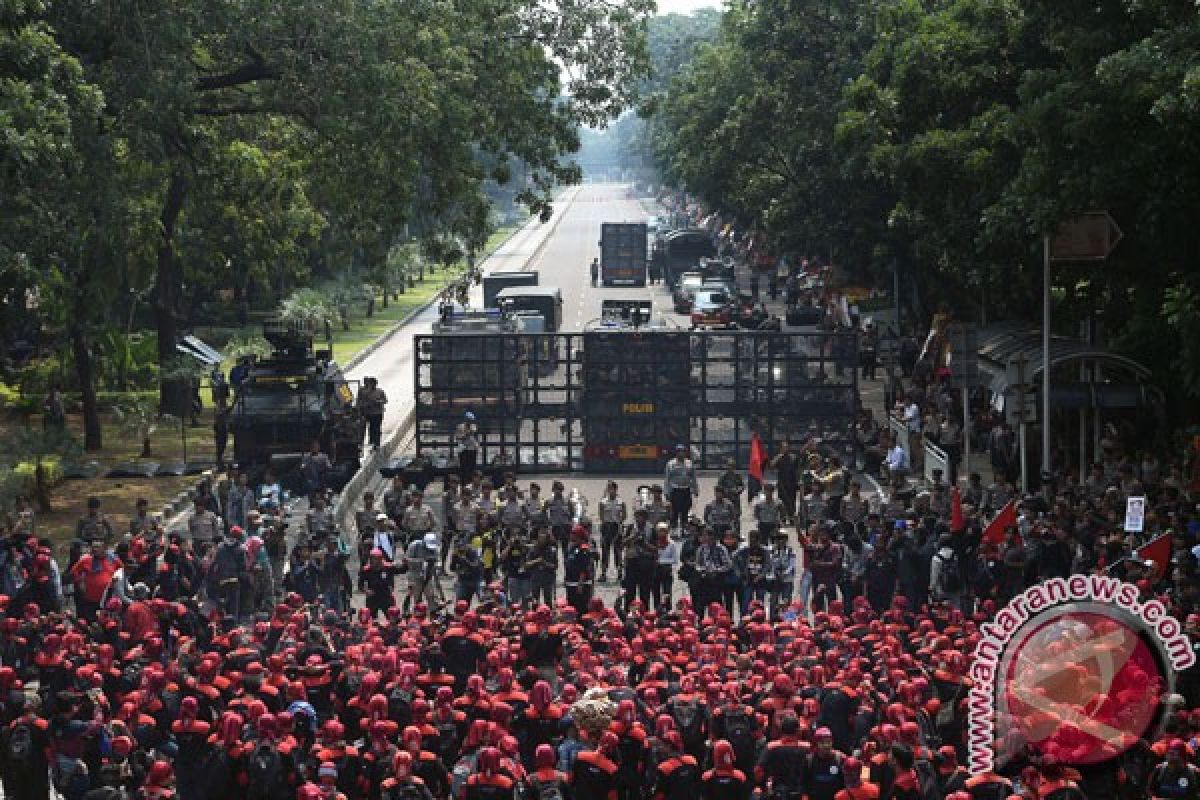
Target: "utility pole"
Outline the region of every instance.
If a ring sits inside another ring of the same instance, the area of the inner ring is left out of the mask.
[[[1042,440],[1041,469],[1043,476],[1050,473],[1051,429],[1051,355],[1050,351],[1051,307],[1050,267],[1051,261],[1051,238],[1047,234],[1043,240],[1043,299],[1042,348],[1043,359],[1042,370]]]
[[[1027,402],[1030,387],[1026,381],[1028,360],[1023,353],[1013,358],[1007,365],[1008,381],[1009,388],[1005,398],[1005,413],[1007,421],[1018,426],[1018,456],[1020,460],[1020,485],[1022,492],[1028,491],[1027,440],[1028,424],[1030,420],[1030,407]]]

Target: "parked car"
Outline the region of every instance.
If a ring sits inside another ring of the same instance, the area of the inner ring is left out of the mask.
[[[733,319],[729,296],[723,289],[715,289],[703,288],[694,293],[690,317],[692,329],[731,328],[733,323]]]
[[[691,291],[704,284],[703,275],[698,272],[689,272],[682,275],[677,286],[672,293],[673,306],[676,313],[685,314],[690,313],[691,307]]]

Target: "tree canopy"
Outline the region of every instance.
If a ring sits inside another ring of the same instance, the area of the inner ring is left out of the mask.
[[[632,102],[648,63],[644,34],[650,0],[614,3],[603,0],[192,0],[154,4],[130,0],[10,0],[0,5],[0,163],[6,191],[0,202],[0,289],[11,299],[37,295],[40,313],[70,341],[75,377],[87,408],[92,336],[122,320],[129,295],[147,291],[155,314],[160,363],[167,364],[199,298],[227,291],[239,299],[301,285],[313,267],[335,272],[357,261],[367,271],[381,266],[409,228],[432,240],[448,234],[477,247],[490,231],[486,186],[509,183],[521,164],[515,197],[533,211],[546,216],[553,187],[578,177],[568,155],[579,146],[578,128],[614,118]],[[180,381],[163,378],[163,409],[178,412],[186,401]],[[88,423],[88,446],[99,446],[99,422]]]
[[[717,39],[702,47],[671,76],[654,123],[656,157],[663,174],[707,203],[766,233],[779,252],[826,257],[862,279],[888,286],[895,265],[913,288],[918,312],[947,301],[968,319],[1033,316],[1041,281],[1041,239],[1061,222],[1090,209],[1108,210],[1127,236],[1106,264],[1055,266],[1056,319],[1073,335],[1080,320],[1098,322],[1109,342],[1178,381],[1174,387],[1200,397],[1200,312],[1200,231],[1188,223],[1200,185],[1200,13],[1194,5],[1169,2],[984,0],[735,0],[724,15]]]

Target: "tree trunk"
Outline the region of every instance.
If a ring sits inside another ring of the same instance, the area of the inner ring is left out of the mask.
[[[157,252],[157,268],[155,284],[155,308],[158,339],[157,345],[160,367],[165,369],[179,358],[176,348],[179,334],[178,315],[182,282],[182,272],[175,246],[176,226],[184,205],[188,189],[187,179],[180,168],[175,168],[167,185],[160,218],[161,236]],[[166,377],[160,381],[160,413],[176,415],[182,418],[189,413],[190,395],[187,380],[179,377]]]
[[[53,512],[48,482],[44,465],[40,457],[38,458],[35,465],[34,482],[34,500],[37,506],[38,512],[42,514],[47,514]]]
[[[90,452],[99,451],[103,446],[102,428],[99,416],[92,355],[82,323],[77,321],[69,326],[69,336],[77,380],[80,389],[84,424],[84,449]],[[75,319],[80,319],[78,314]]]

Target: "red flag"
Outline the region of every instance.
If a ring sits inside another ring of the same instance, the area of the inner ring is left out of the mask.
[[[1137,550],[1137,556],[1144,561],[1153,561],[1155,566],[1155,575],[1151,583],[1159,581],[1168,573],[1173,549],[1171,533],[1166,533],[1157,537]]]
[[[966,523],[963,512],[961,494],[959,487],[955,486],[951,488],[951,515],[950,528],[952,533],[961,533],[965,528]]]
[[[767,462],[767,455],[760,438],[757,433],[753,433],[751,441],[748,474],[760,482],[763,480],[764,469]]]
[[[1015,527],[1017,522],[1015,502],[1010,500],[1000,511],[989,524],[983,534],[981,542],[999,544],[1004,542],[1006,532],[1008,528]]]

